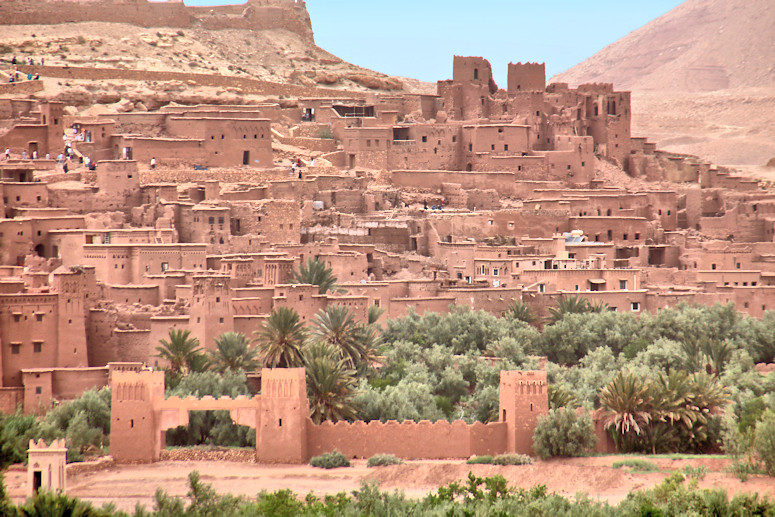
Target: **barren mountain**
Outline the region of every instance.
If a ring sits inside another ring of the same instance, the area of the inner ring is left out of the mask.
[[[613,82],[617,88],[639,91],[645,90],[704,91],[742,87],[775,86],[775,3],[771,0],[690,0],[609,46],[580,64],[554,77],[552,81],[576,84],[591,82]]]
[[[633,91],[633,134],[650,137],[661,149],[697,155],[723,165],[763,165],[775,155],[775,3],[771,0],[688,0],[668,13],[612,44],[580,64],[552,78],[553,82],[567,82],[573,85],[590,82],[613,82],[616,88]]]

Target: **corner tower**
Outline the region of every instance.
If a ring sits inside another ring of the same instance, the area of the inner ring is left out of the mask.
[[[257,433],[257,458],[259,462],[276,463],[305,463],[308,459],[307,436],[307,424],[309,420],[309,403],[307,398],[305,368],[281,368],[271,369],[263,368],[262,373],[261,408],[259,414],[259,427]]]
[[[507,438],[506,451],[510,453],[532,454],[533,434],[539,417],[548,414],[549,409],[547,387],[547,377],[545,371],[501,371],[500,384],[499,413],[499,421],[506,423],[506,432]]]

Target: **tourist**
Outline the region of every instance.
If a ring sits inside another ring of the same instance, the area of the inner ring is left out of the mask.
[[[17,63],[17,57],[14,55],[12,58],[11,63],[12,65],[16,65]]]
[[[39,80],[40,78],[40,74],[38,73],[37,72],[33,78],[35,80]]]
[[[66,175],[68,172],[68,166],[66,161],[62,166],[63,170],[63,171]]]
[[[28,73],[27,75],[27,79],[28,81],[32,80],[32,73]]]
[[[10,148],[7,148],[5,151],[5,158],[6,160],[10,160]]]
[[[38,158],[38,154],[37,150],[34,150],[32,153],[32,158],[33,160],[37,160]]]
[[[292,162],[291,167],[291,176],[294,177],[296,176],[296,167],[295,163]]]
[[[22,160],[26,160],[27,158],[27,153],[26,151],[22,151]]]
[[[51,158],[50,154],[48,152],[45,157],[46,160],[50,160]]]
[[[90,170],[90,159],[89,157],[85,157],[84,162],[85,167]]]
[[[57,160],[60,165],[63,163],[63,154],[60,153],[58,156]]]
[[[45,62],[44,64],[44,59],[42,56],[41,61],[41,66],[44,66]]]
[[[302,170],[300,167],[298,170],[298,179],[302,179]]]
[[[150,164],[150,166],[152,170],[155,169],[156,165],[156,158],[154,157],[152,157]]]

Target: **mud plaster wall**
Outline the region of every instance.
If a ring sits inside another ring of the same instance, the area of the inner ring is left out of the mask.
[[[308,449],[310,456],[337,450],[349,457],[370,457],[376,454],[391,454],[404,458],[442,459],[447,458],[467,458],[474,455],[497,454],[505,449],[505,423],[475,424],[469,425],[462,421],[449,422],[445,421],[430,422],[426,420],[418,423],[411,421],[398,422],[394,421],[383,423],[378,421],[349,423],[341,422],[334,424],[327,422],[316,426],[309,422],[307,427]]]

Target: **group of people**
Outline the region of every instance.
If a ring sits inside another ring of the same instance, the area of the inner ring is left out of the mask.
[[[27,57],[26,60],[26,64],[30,66],[34,66],[35,64],[34,59],[31,57]],[[14,65],[20,64],[18,61],[16,56],[14,55],[11,60],[11,64]],[[41,67],[45,65],[45,61],[44,58],[41,58],[40,63]]]
[[[11,83],[18,82],[22,80],[23,74],[14,68],[14,70],[9,74],[9,78],[8,82]],[[37,73],[34,74],[30,72],[26,74],[28,80],[39,80],[41,74]],[[31,66],[35,65],[34,59],[31,57],[26,58],[26,64]],[[13,56],[11,60],[11,65],[15,65],[20,64],[16,56]],[[44,58],[41,58],[40,65],[43,66],[44,64]]]

